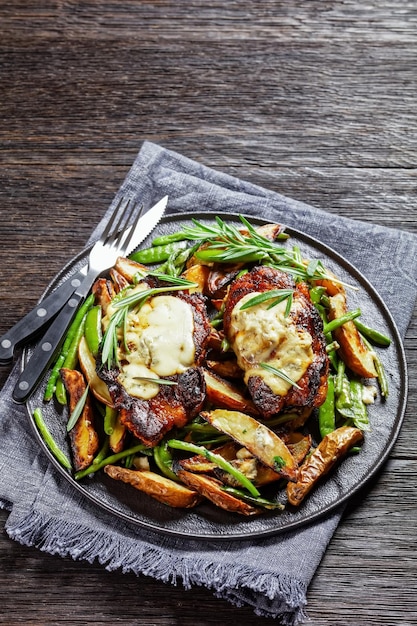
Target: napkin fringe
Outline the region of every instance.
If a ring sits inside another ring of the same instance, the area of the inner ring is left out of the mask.
[[[38,511],[32,511],[30,515],[19,516],[16,524],[11,521],[14,517],[12,512],[5,528],[9,536],[23,545],[35,547],[44,552],[78,560],[85,560],[90,563],[97,561],[109,571],[120,570],[124,573],[149,576],[166,583],[177,585],[180,580],[185,589],[189,590],[194,586],[204,586],[210,589],[215,597],[225,599],[237,607],[250,606],[255,614],[263,617],[280,618],[280,623],[286,626],[294,626],[303,622],[307,616],[303,609],[306,604],[306,590],[300,581],[284,576],[275,576],[267,573],[254,575],[243,566],[230,567],[213,563],[203,558],[195,558],[192,552],[179,556],[163,554],[149,543],[137,542],[133,537],[127,541],[125,535],[121,541],[115,536],[109,541],[109,536],[89,530],[84,526],[67,522],[45,515]]]

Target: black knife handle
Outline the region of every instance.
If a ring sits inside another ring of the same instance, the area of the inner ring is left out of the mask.
[[[21,319],[9,330],[0,338],[0,365],[7,364],[12,360],[15,348],[23,343],[34,337],[56,314],[64,305],[68,300],[71,295],[80,284],[85,276],[82,273],[78,272],[66,280],[25,316]]]
[[[85,298],[77,293],[73,293],[68,301],[37,345],[23,372],[21,374],[17,382],[12,395],[14,400],[19,403],[25,402],[35,389],[50,364],[53,360],[61,344],[68,327],[75,315],[81,302]]]

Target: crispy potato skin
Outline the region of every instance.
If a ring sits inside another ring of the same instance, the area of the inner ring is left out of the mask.
[[[76,423],[69,433],[75,471],[83,470],[91,464],[99,447],[99,438],[94,426],[94,417],[93,410],[88,395],[83,410]],[[71,414],[86,389],[84,378],[80,371],[65,368],[61,368],[60,374],[65,387],[69,396],[69,409]]]
[[[178,470],[177,475],[185,484],[199,492],[203,496],[219,507],[230,512],[237,513],[247,516],[256,515],[262,513],[262,509],[256,507],[241,500],[222,490],[223,483],[214,478],[198,474],[194,474],[184,470]]]
[[[113,406],[113,402],[106,384],[98,375],[96,369],[96,361],[89,349],[85,337],[82,337],[79,344],[78,350],[78,354],[80,366],[83,373],[90,386],[90,389],[93,395],[101,402],[106,405],[111,407]]]
[[[359,333],[354,323],[350,321],[332,332],[340,347],[338,351],[348,367],[351,371],[360,376],[368,378],[373,378],[377,376],[372,355],[363,343]],[[346,298],[343,292],[340,292],[329,298],[330,305],[329,312],[329,320],[333,320],[342,317],[347,311],[347,307]]]
[[[287,484],[287,496],[291,505],[298,506],[313,488],[319,480],[329,472],[332,468],[348,451],[351,447],[363,440],[363,433],[357,428],[346,426],[342,426],[324,437],[318,446],[312,453],[307,460],[300,468],[297,482]]]
[[[202,369],[206,385],[206,392],[208,400],[218,407],[244,412],[254,416],[259,415],[259,412],[250,398],[246,397],[234,386],[230,382],[223,379],[219,376],[205,368]]]
[[[107,465],[104,469],[105,473],[112,478],[123,482],[132,486],[136,489],[145,493],[162,503],[175,508],[191,508],[197,505],[201,500],[201,496],[196,490],[188,488],[165,477],[147,470],[134,470],[112,465]]]
[[[259,459],[259,461],[288,480],[295,481],[297,478],[298,467],[293,456],[283,441],[272,431],[252,417],[238,411],[216,409],[212,411],[205,411],[201,413],[202,417],[220,431],[230,436],[242,446],[247,448],[252,455]],[[277,467],[276,461],[279,457],[283,462],[282,467]]]

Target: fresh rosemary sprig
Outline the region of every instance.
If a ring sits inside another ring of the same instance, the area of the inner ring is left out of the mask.
[[[135,376],[134,379],[135,380],[153,383],[160,385],[174,386],[178,385],[178,382],[176,381],[169,380],[165,379],[157,378],[142,376]]]
[[[245,228],[244,233],[232,224],[227,223],[217,216],[214,223],[208,225],[193,219],[193,225],[185,225],[180,233],[181,237],[194,241],[199,241],[202,245],[195,253],[196,257],[203,261],[223,263],[247,263],[256,262],[269,265],[284,272],[289,273],[297,279],[309,282],[327,279],[337,282],[347,287],[352,287],[329,275],[320,260],[315,260],[308,262],[303,260],[298,246],[294,246],[292,250],[276,244],[276,240],[286,240],[290,236],[282,231],[273,242],[260,234],[256,229],[244,216],[240,215],[239,218]]]
[[[284,372],[280,369],[272,366],[262,361],[259,365],[264,369],[279,377],[285,381],[292,386],[297,387],[295,388],[300,389],[300,386],[294,381]]]
[[[205,261],[226,263],[241,262],[254,262],[268,259],[273,254],[279,254],[284,251],[274,242],[269,240],[257,232],[255,228],[242,216],[238,216],[248,232],[242,232],[235,226],[225,222],[217,216],[215,220],[215,224],[207,225],[193,219],[194,226],[185,225],[181,234],[187,239],[199,241],[205,245],[195,253],[197,257]],[[280,232],[276,239],[287,239],[288,235]]]
[[[150,272],[151,275],[169,284],[162,287],[149,288],[142,291],[135,291],[114,299],[112,303],[115,311],[111,317],[102,341],[102,350],[101,359],[102,365],[106,363],[109,370],[114,364],[118,365],[119,363],[117,352],[118,346],[118,329],[122,327],[122,342],[126,351],[128,351],[126,336],[127,317],[130,309],[134,307],[139,310],[150,297],[169,292],[192,288],[197,286],[195,283],[182,278],[173,277],[157,272]]]
[[[240,308],[240,310],[245,310],[252,307],[263,303],[268,301],[272,301],[271,302],[266,309],[268,310],[274,307],[284,300],[287,300],[287,303],[285,311],[285,316],[286,318],[289,314],[293,299],[293,293],[294,293],[292,289],[276,289],[263,292],[246,301]]]

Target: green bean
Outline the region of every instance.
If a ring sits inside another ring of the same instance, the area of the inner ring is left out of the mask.
[[[80,341],[84,334],[86,314],[84,316],[75,332],[70,346],[64,360],[62,367],[64,368],[73,369],[76,367],[78,360],[78,348]],[[59,377],[56,382],[55,395],[56,399],[61,405],[65,405],[67,402],[66,390],[61,377]]]
[[[105,459],[108,453],[109,449],[109,437],[106,437],[99,451],[93,460],[93,464],[97,465],[97,464],[101,463],[102,460]]]
[[[103,459],[97,463],[93,463],[88,468],[78,471],[74,476],[75,480],[79,480],[89,475],[98,471],[107,465],[115,463],[120,460],[138,452],[143,452],[148,448],[143,444],[139,444],[128,449],[115,454],[109,456]]]
[[[43,418],[42,412],[40,408],[36,408],[33,413],[33,417],[36,425],[45,443],[51,452],[59,462],[62,466],[69,470],[73,469],[71,463],[67,457],[59,447],[53,438]]]
[[[102,338],[102,329],[101,325],[102,313],[101,305],[90,307],[86,315],[85,324],[85,329],[84,333],[88,347],[92,355],[96,358]]]
[[[65,360],[75,335],[86,312],[94,304],[94,296],[92,293],[83,303],[77,312],[75,317],[68,330],[59,355],[52,370],[46,386],[44,400],[47,401],[51,399],[55,390],[59,375],[59,370],[64,366]]]
[[[183,249],[187,246],[187,243],[183,241],[173,242],[165,245],[155,246],[143,249],[133,253],[129,257],[130,259],[143,264],[150,264],[159,263],[168,259],[173,252]]]
[[[359,380],[353,379],[350,382],[350,387],[352,402],[352,407],[354,415],[353,420],[354,425],[362,430],[370,430],[369,423],[368,414],[366,406],[362,399],[363,389],[363,384]]]
[[[324,334],[331,333],[336,329],[350,321],[352,321],[361,315],[360,309],[356,309],[353,311],[351,311],[338,318],[335,319],[325,324],[323,330]]]
[[[155,463],[162,473],[164,475],[168,478],[177,482],[179,481],[177,475],[173,472],[172,467],[172,462],[173,460],[172,455],[168,447],[166,442],[161,443],[153,449],[153,454]]]
[[[58,380],[60,370],[63,366],[65,359],[65,354],[60,354],[51,371],[45,390],[44,396],[44,400],[47,401],[51,400],[55,392],[57,380]]]
[[[255,497],[259,497],[260,493],[250,480],[241,472],[222,457],[219,455],[212,452],[206,448],[184,441],[172,439],[167,442],[167,446],[177,449],[182,450],[203,456],[208,460],[216,464],[222,469],[233,476],[233,477]]]
[[[152,241],[152,246],[163,246],[174,242],[183,241],[187,239],[182,231],[180,231],[173,233],[159,236]]]
[[[321,438],[324,438],[326,435],[335,430],[335,396],[334,392],[335,388],[334,377],[329,375],[328,380],[328,386],[326,398],[323,404],[319,408],[319,427]]]
[[[374,363],[375,368],[377,373],[377,377],[381,392],[381,395],[385,398],[387,398],[389,394],[389,388],[388,381],[385,370],[384,366],[379,356],[373,349],[371,345],[367,340],[361,333],[361,338],[365,345],[370,351],[372,355]]]
[[[361,322],[355,318],[354,323],[355,325],[362,335],[373,343],[379,346],[384,347],[388,347],[391,343],[391,339],[387,336],[380,332],[365,325]]]
[[[264,508],[268,510],[284,510],[285,506],[281,503],[268,500],[262,497],[255,497],[251,496],[239,489],[225,485],[222,488],[224,491],[250,504]]]

